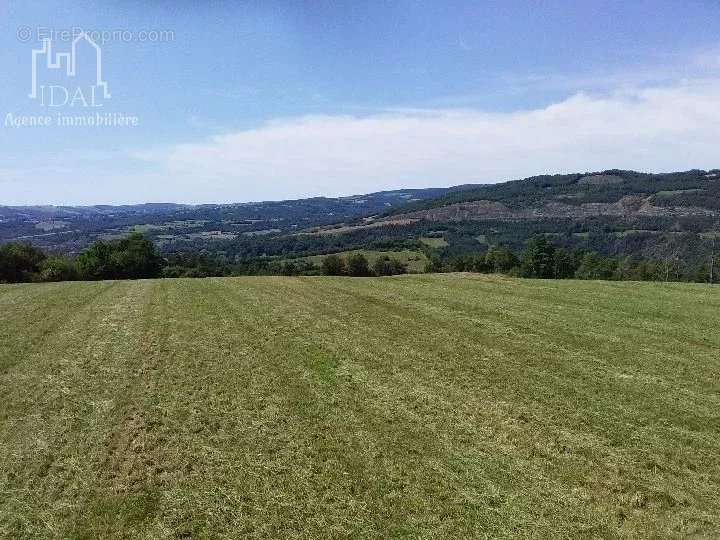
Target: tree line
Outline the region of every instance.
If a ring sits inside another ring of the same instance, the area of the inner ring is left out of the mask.
[[[351,253],[346,257],[336,254],[325,255],[318,265],[306,259],[291,259],[281,260],[264,257],[230,260],[221,256],[195,252],[181,252],[162,257],[153,243],[138,232],[118,241],[97,241],[74,257],[49,255],[29,244],[11,243],[0,246],[0,282],[25,282],[192,277],[255,275],[324,275],[357,277],[388,276],[407,273],[407,265],[389,256],[378,257],[372,264],[363,253]],[[498,273],[525,278],[656,281],[720,282],[720,258],[714,248],[707,259],[698,264],[689,264],[671,252],[664,259],[652,259],[633,256],[605,256],[593,251],[560,247],[543,235],[536,235],[529,239],[521,253],[504,246],[495,246],[482,253],[473,253],[444,257],[436,251],[428,250],[427,273],[456,271],[461,272]]]
[[[255,275],[319,275],[380,276],[407,273],[407,266],[399,260],[386,256],[378,258],[372,265],[362,253],[355,253],[345,258],[335,254],[324,257],[319,265],[305,259],[271,260],[260,258],[229,260],[225,257],[199,252],[181,252],[162,257],[153,243],[138,232],[118,241],[97,241],[74,257],[49,255],[40,249],[25,243],[10,243],[0,246],[0,281],[5,283],[159,278]]]
[[[436,255],[430,257],[426,272],[463,271],[483,273],[499,273],[528,278],[645,281],[720,282],[720,258],[714,248],[706,259],[697,264],[689,264],[672,252],[660,260],[635,256],[605,256],[593,251],[561,248],[543,235],[536,235],[528,240],[523,251],[518,253],[506,247],[493,247],[483,254],[467,254],[444,259]]]
[[[97,241],[75,257],[49,255],[29,244],[17,243],[10,243],[0,246],[0,281],[9,283],[26,282],[155,278],[161,276],[164,262],[153,243],[140,234],[134,233],[123,239],[115,242]]]
[[[324,275],[360,277],[381,276],[387,276],[403,274],[407,273],[407,265],[396,259],[386,256],[378,257],[371,266],[366,256],[361,253],[355,253],[349,255],[346,260],[335,254],[328,255],[322,259],[321,268]]]

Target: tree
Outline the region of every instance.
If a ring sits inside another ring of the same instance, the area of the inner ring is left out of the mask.
[[[554,277],[554,257],[556,248],[554,244],[549,241],[545,235],[537,235],[528,240],[526,247],[521,257],[521,272],[523,277],[540,278],[550,278]]]
[[[651,259],[643,259],[638,262],[634,273],[635,275],[634,279],[641,281],[662,281],[664,274],[664,270],[658,261]]]
[[[460,272],[487,272],[488,268],[484,256],[477,254],[468,254],[466,255],[460,255],[454,258],[450,261],[450,265],[453,271]]]
[[[399,260],[391,258],[388,256],[378,257],[373,266],[373,269],[376,275],[381,276],[388,276],[408,273],[407,272],[407,266]]]
[[[333,276],[344,275],[346,272],[345,264],[342,258],[337,255],[332,254],[327,256],[322,259],[322,273],[325,275],[329,275]]]
[[[27,243],[8,243],[0,247],[0,282],[7,282],[12,283],[32,281],[39,269],[39,266],[46,257],[44,252]]]
[[[285,276],[294,276],[298,275],[298,269],[297,264],[293,261],[286,261],[281,264],[280,269],[280,273]]]
[[[569,279],[575,276],[579,263],[577,254],[569,251],[563,248],[557,248],[554,253],[553,260],[553,274],[556,279]]]
[[[441,258],[437,254],[432,254],[428,260],[425,266],[425,273],[439,273],[444,271],[444,266]]]
[[[365,277],[371,275],[367,258],[361,253],[356,253],[349,256],[347,263],[347,275],[354,277]]]
[[[616,260],[612,258],[603,257],[594,252],[589,252],[584,255],[576,273],[575,277],[579,279],[596,280],[609,280],[614,278],[617,274],[618,264]]]
[[[487,251],[485,258],[485,262],[487,267],[490,272],[499,273],[507,273],[518,264],[517,258],[513,252],[507,247],[498,247],[496,246]]]
[[[449,264],[453,272],[463,272],[470,271],[472,267],[471,259],[469,256],[461,255],[451,259]]]
[[[717,237],[713,236],[712,241],[710,257],[709,270],[709,283],[715,283],[716,263],[716,238]]]
[[[114,247],[111,259],[116,277],[124,279],[143,279],[159,277],[162,269],[162,259],[159,255],[154,244],[139,233],[133,233],[121,241]]]
[[[662,280],[668,282],[672,280],[679,280],[680,266],[680,257],[683,247],[687,243],[687,239],[676,239],[676,235],[672,235],[667,232],[663,237],[661,242],[654,251],[656,256],[663,261],[663,275]]]
[[[163,262],[152,242],[139,233],[133,233],[126,238],[116,243],[111,243],[100,241],[94,243],[77,256],[77,266],[81,277],[88,280],[107,279],[133,279],[152,278],[161,276]]]
[[[81,279],[91,280],[108,279],[114,278],[114,269],[111,261],[112,247],[110,243],[101,240],[93,243],[79,254],[76,260]]]
[[[79,272],[75,260],[69,257],[57,256],[47,258],[40,264],[39,275],[39,279],[46,282],[50,281],[54,282],[61,281],[73,281],[79,279]]]

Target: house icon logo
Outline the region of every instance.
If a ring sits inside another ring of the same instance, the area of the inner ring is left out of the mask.
[[[32,80],[29,98],[39,100],[43,107],[102,107],[102,102],[111,98],[107,82],[102,79],[102,49],[84,32],[80,32],[73,41],[69,52],[55,52],[52,39],[43,39],[42,48],[32,50]]]

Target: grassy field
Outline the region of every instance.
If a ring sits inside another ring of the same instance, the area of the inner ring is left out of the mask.
[[[420,240],[422,243],[432,248],[440,248],[448,246],[448,242],[441,237],[421,237]]]
[[[427,263],[427,257],[420,251],[409,250],[391,251],[365,250],[354,250],[336,253],[346,260],[351,254],[358,253],[362,253],[368,260],[370,266],[372,266],[378,258],[386,256],[406,264],[409,273],[421,273],[425,271],[425,267]],[[300,259],[307,260],[318,265],[322,264],[322,259],[327,255],[317,255],[313,256],[303,257]]]
[[[335,278],[231,278],[0,286],[0,537],[267,538],[505,537],[510,538],[717,537],[720,520],[720,289],[701,285],[533,281],[457,274],[367,279]]]

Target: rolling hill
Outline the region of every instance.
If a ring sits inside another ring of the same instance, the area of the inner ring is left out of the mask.
[[[367,279],[274,277],[0,285],[0,537],[109,537],[121,529],[127,538],[248,537],[253,538],[520,537],[713,537],[720,528],[720,290],[706,285],[523,280],[461,273]]]
[[[318,198],[290,201],[194,206],[155,204],[120,207],[0,207],[0,242],[18,241],[30,242],[51,252],[76,253],[97,240],[118,240],[133,231],[142,232],[156,244],[165,256],[199,254],[214,260],[213,267],[235,268],[237,273],[245,273],[247,268],[269,273],[274,261],[358,250],[385,251],[423,251],[426,258],[438,258],[449,268],[460,257],[483,255],[491,246],[505,246],[519,254],[530,236],[548,235],[558,247],[620,259],[661,261],[681,267],[682,279],[697,279],[718,248],[716,239],[720,238],[720,169],[654,174],[620,170],[538,176],[511,182],[420,190],[402,190],[339,198]]]
[[[28,241],[38,246],[65,253],[76,252],[95,240],[121,237],[131,231],[138,230],[149,235],[161,246],[171,247],[175,243],[192,243],[203,246],[218,240],[247,239],[268,234],[288,233],[307,228],[350,220],[384,212],[393,207],[428,198],[434,198],[459,187],[398,190],[335,198],[323,197],[294,200],[208,205],[148,204],[117,206],[102,205],[94,206],[0,206],[0,241]]]
[[[550,236],[553,242],[566,249],[596,252],[606,256],[681,261],[688,274],[701,267],[715,249],[711,242],[720,236],[720,171],[697,170],[663,174],[651,174],[619,170],[601,172],[538,176],[511,182],[479,186],[461,186],[438,197],[415,201],[390,209],[383,214],[352,223],[319,227],[311,234],[344,236],[349,247],[360,248],[363,242],[401,242],[412,239],[421,243],[423,238],[435,238],[442,247],[437,253],[446,259],[485,252],[490,246],[503,245],[519,252],[529,238],[537,234]]]
[[[658,174],[619,170],[609,170],[600,172],[537,176],[515,181],[481,186],[467,186],[429,200],[409,202],[405,207],[391,209],[386,213],[405,215],[435,220],[461,219],[528,219],[548,217],[575,218],[604,215],[619,216],[645,215],[652,216],[703,216],[720,217],[720,170],[705,171],[701,170]],[[445,208],[446,214],[437,212]]]

